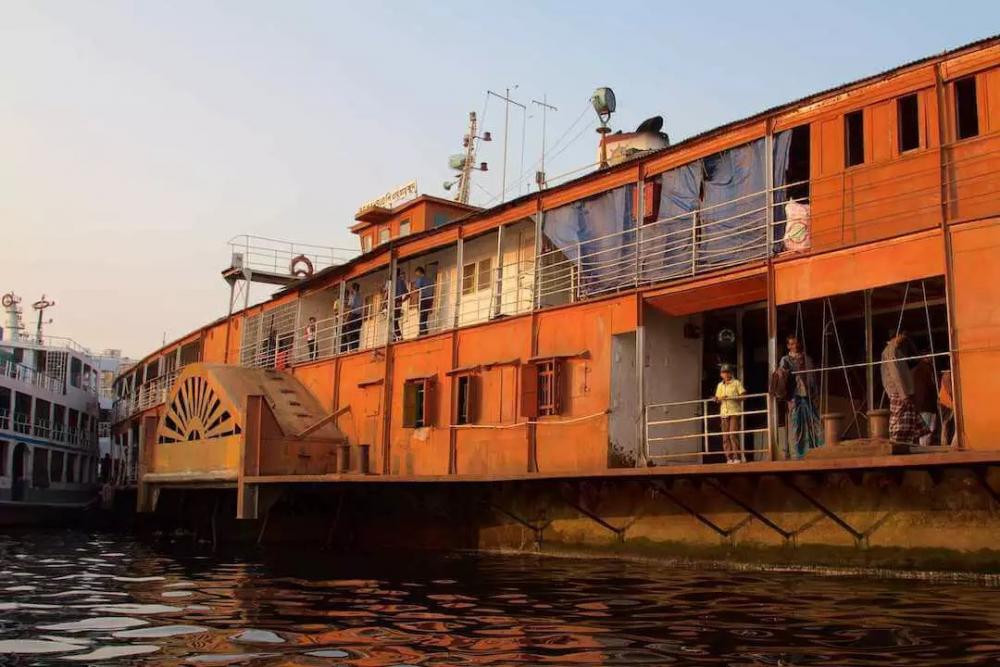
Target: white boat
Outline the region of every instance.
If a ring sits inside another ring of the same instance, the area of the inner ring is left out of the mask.
[[[44,335],[42,314],[51,303],[43,298],[32,306],[40,313],[35,333],[27,333],[21,319],[20,299],[11,292],[1,297],[6,320],[0,334],[0,524],[37,523],[70,518],[72,511],[88,507],[95,502],[100,481],[101,452],[99,438],[103,423],[100,397],[102,376],[109,382],[117,366],[108,373],[109,362],[70,339]],[[111,453],[109,448],[104,467],[111,467]],[[109,416],[110,403],[103,412]]]

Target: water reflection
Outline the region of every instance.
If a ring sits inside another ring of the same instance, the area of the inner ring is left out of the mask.
[[[215,556],[189,543],[144,544],[122,535],[87,535],[77,532],[33,532],[0,536],[0,664],[93,664],[428,665],[585,664],[618,665],[964,665],[1000,663],[1000,613],[996,589],[985,586],[824,576],[789,572],[734,572],[629,562],[467,555],[387,554],[379,558],[335,555],[275,548]]]

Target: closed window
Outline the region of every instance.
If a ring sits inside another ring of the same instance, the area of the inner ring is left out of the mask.
[[[899,153],[920,148],[919,109],[918,96],[913,94],[899,98],[897,102]]]
[[[373,245],[372,236],[371,234],[367,234],[362,237],[362,248],[363,252],[367,252],[371,251]]]
[[[956,127],[957,139],[963,139],[979,135],[979,126],[976,79],[973,75],[966,78],[957,80],[954,85],[955,93]]]
[[[844,120],[845,144],[845,166],[848,167],[864,164],[864,119],[862,109],[845,115]]]
[[[409,219],[405,219],[399,223],[399,237],[403,237],[409,235],[411,232],[411,224]]]
[[[379,230],[379,245],[386,243],[390,240],[390,231],[387,227]]]
[[[432,391],[432,378],[420,378],[406,381],[404,385],[403,398],[403,427],[408,428],[423,428],[431,425],[432,409],[431,403]]]
[[[463,266],[462,285],[462,294],[466,295],[474,293],[476,290],[476,263],[471,263]]]
[[[481,291],[487,289],[491,286],[493,269],[492,264],[492,258],[487,258],[478,262],[478,280],[477,289]]]

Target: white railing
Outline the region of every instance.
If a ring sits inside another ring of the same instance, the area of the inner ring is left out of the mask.
[[[229,244],[232,254],[232,268],[243,268],[266,273],[291,276],[296,269],[305,267],[292,266],[295,258],[306,257],[312,265],[314,272],[349,261],[359,253],[355,250],[291,242],[259,236],[247,235],[239,235],[230,239]]]
[[[44,373],[40,372],[22,364],[9,360],[0,363],[0,375],[12,378],[20,382],[26,383],[50,392],[59,393],[63,392],[63,382]]]
[[[706,456],[727,458],[727,451],[738,456],[741,461],[759,460],[769,453],[768,436],[768,396],[765,392],[725,399],[739,402],[741,409],[728,415],[739,419],[739,429],[728,428],[722,421],[718,411],[719,403],[715,398],[672,402],[647,405],[644,412],[645,440],[649,452],[648,459],[659,462],[679,462],[704,463]],[[722,441],[726,435],[737,439],[739,447],[727,449]],[[761,426],[753,426],[753,421],[763,422]],[[747,446],[747,435],[752,443]]]
[[[178,369],[144,383],[133,394],[118,399],[112,406],[112,421],[116,423],[127,419],[137,413],[157,406],[165,402],[179,373]]]
[[[44,334],[40,337],[35,333],[25,333],[21,332],[13,342],[17,342],[39,347],[58,348],[62,348],[74,351],[88,357],[94,356],[89,349],[70,338],[61,336],[56,336]]]

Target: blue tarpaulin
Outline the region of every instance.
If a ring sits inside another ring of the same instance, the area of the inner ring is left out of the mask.
[[[632,209],[632,193],[634,186],[630,185],[544,212],[543,233],[547,249],[559,249],[566,259],[546,262],[552,269],[549,274],[562,274],[568,266],[575,264],[578,272],[578,294],[584,296],[615,289],[633,283],[635,265],[634,224]],[[543,282],[543,291],[550,291]]]

